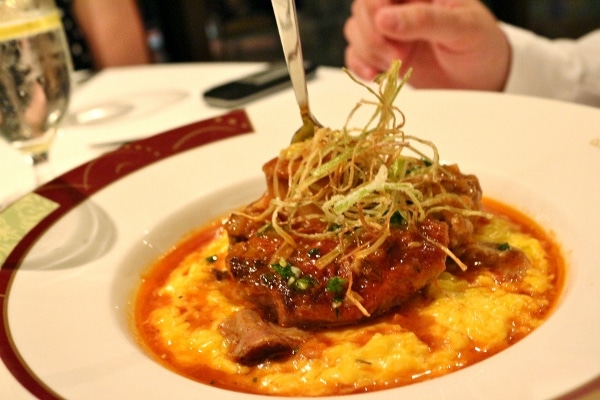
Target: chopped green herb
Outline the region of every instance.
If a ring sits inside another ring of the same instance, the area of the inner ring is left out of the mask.
[[[326,290],[335,294],[339,294],[344,292],[345,289],[344,286],[346,284],[347,280],[343,278],[336,276],[337,277],[330,278],[327,282],[326,286]]]
[[[334,298],[332,303],[332,307],[334,308],[336,313],[336,317],[339,316],[339,309],[342,305],[344,300],[345,294],[345,287],[347,280],[343,278],[337,276],[332,278],[327,281],[326,286],[326,290],[334,294]]]
[[[501,251],[505,251],[510,250],[510,246],[509,243],[505,242],[500,244],[497,246],[497,249]]]
[[[303,277],[298,279],[294,281],[292,285],[295,289],[302,290],[306,290],[313,286],[315,282],[315,281],[312,277],[308,276],[307,277]]]
[[[403,227],[407,225],[407,221],[398,210],[393,213],[393,214],[390,219],[390,224],[396,226],[401,226]]]
[[[309,276],[301,277],[302,270],[283,260],[282,259],[279,263],[271,264],[271,268],[273,268],[279,275],[282,279],[287,281],[288,286],[298,290],[306,290],[315,285],[315,280]]]
[[[293,267],[293,265],[288,263],[283,260],[282,259],[279,263],[271,264],[271,268],[272,268],[280,275],[282,279],[287,280],[294,279],[299,276],[294,271],[300,269]]]
[[[421,158],[421,160],[427,168],[428,167],[433,165],[433,164],[431,160],[425,158]]]
[[[342,226],[336,223],[334,223],[330,225],[328,229],[331,233],[332,232],[339,230]]]
[[[218,260],[218,256],[216,255],[212,255],[206,258],[206,260],[207,262],[212,263],[216,262]]]

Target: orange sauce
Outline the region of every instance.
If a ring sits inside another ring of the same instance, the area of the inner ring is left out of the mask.
[[[310,337],[289,360],[269,361],[254,367],[223,365],[219,358],[199,357],[198,362],[190,361],[190,354],[179,354],[171,341],[166,340],[162,330],[167,328],[156,323],[151,316],[154,311],[172,302],[174,297],[165,296],[165,288],[173,271],[185,264],[206,263],[206,247],[224,234],[221,221],[214,221],[185,237],[173,249],[158,260],[144,275],[136,297],[134,314],[136,334],[141,345],[159,362],[168,368],[199,382],[231,390],[252,393],[298,396],[336,395],[379,390],[410,384],[443,375],[476,363],[514,344],[537,327],[538,322],[521,326],[518,318],[508,319],[516,328],[509,331],[505,338],[487,347],[476,344],[460,348],[457,356],[439,365],[410,368],[388,379],[368,380],[364,383],[346,383],[333,379],[324,385],[303,372],[317,365],[316,360],[333,358],[331,349],[338,345],[351,343],[356,349],[381,348],[374,344],[373,338],[389,335],[405,335],[398,337],[417,338],[421,346],[426,348],[426,353],[435,355],[437,351],[451,353],[446,332],[447,327],[439,327],[439,322],[428,309],[437,301],[444,301],[442,283],[433,285],[396,310],[367,324],[312,332]],[[544,321],[556,303],[565,279],[565,265],[559,246],[545,230],[527,216],[497,201],[485,199],[486,210],[511,222],[520,232],[537,240],[543,249],[547,260],[550,288],[541,294],[544,298],[539,307],[531,309],[531,318],[535,321]],[[248,301],[238,296],[234,280],[214,278],[204,285],[185,292],[187,302],[178,310],[186,313],[185,323],[191,333],[196,329],[216,330],[215,325],[225,318],[228,309],[221,310],[217,307],[209,307],[210,297],[216,290],[236,307],[252,307]],[[372,360],[379,360],[382,355],[363,352],[364,358],[354,357],[351,366],[335,366],[341,370],[348,368],[364,377],[381,375],[380,363]],[[206,268],[222,271],[227,271],[224,254],[219,254]],[[477,271],[468,270],[463,276],[457,272],[456,279],[477,280]],[[303,381],[299,388],[286,388],[289,384],[277,384],[279,375],[284,382]],[[212,350],[225,352],[226,344]],[[320,374],[320,381],[327,381],[326,374]],[[311,393],[307,387],[316,387]],[[190,314],[188,307],[194,309]]]

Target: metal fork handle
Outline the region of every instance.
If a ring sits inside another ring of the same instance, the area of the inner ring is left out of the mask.
[[[312,119],[309,109],[308,102],[308,96],[302,51],[298,25],[298,21],[295,0],[272,0],[272,4],[284,53],[285,58],[297,102],[300,108],[301,115],[303,120],[306,118]]]

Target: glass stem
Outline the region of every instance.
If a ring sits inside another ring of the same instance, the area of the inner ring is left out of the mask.
[[[40,186],[54,178],[54,173],[49,162],[48,151],[43,152],[30,154],[29,157],[32,165],[36,183],[36,187]]]

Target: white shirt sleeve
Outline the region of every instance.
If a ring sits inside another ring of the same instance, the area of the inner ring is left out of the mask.
[[[592,32],[577,40],[563,39],[552,40],[537,35],[532,32],[503,23],[501,26],[509,41],[512,49],[510,73],[504,92],[533,95],[581,103],[600,107],[600,29]]]

